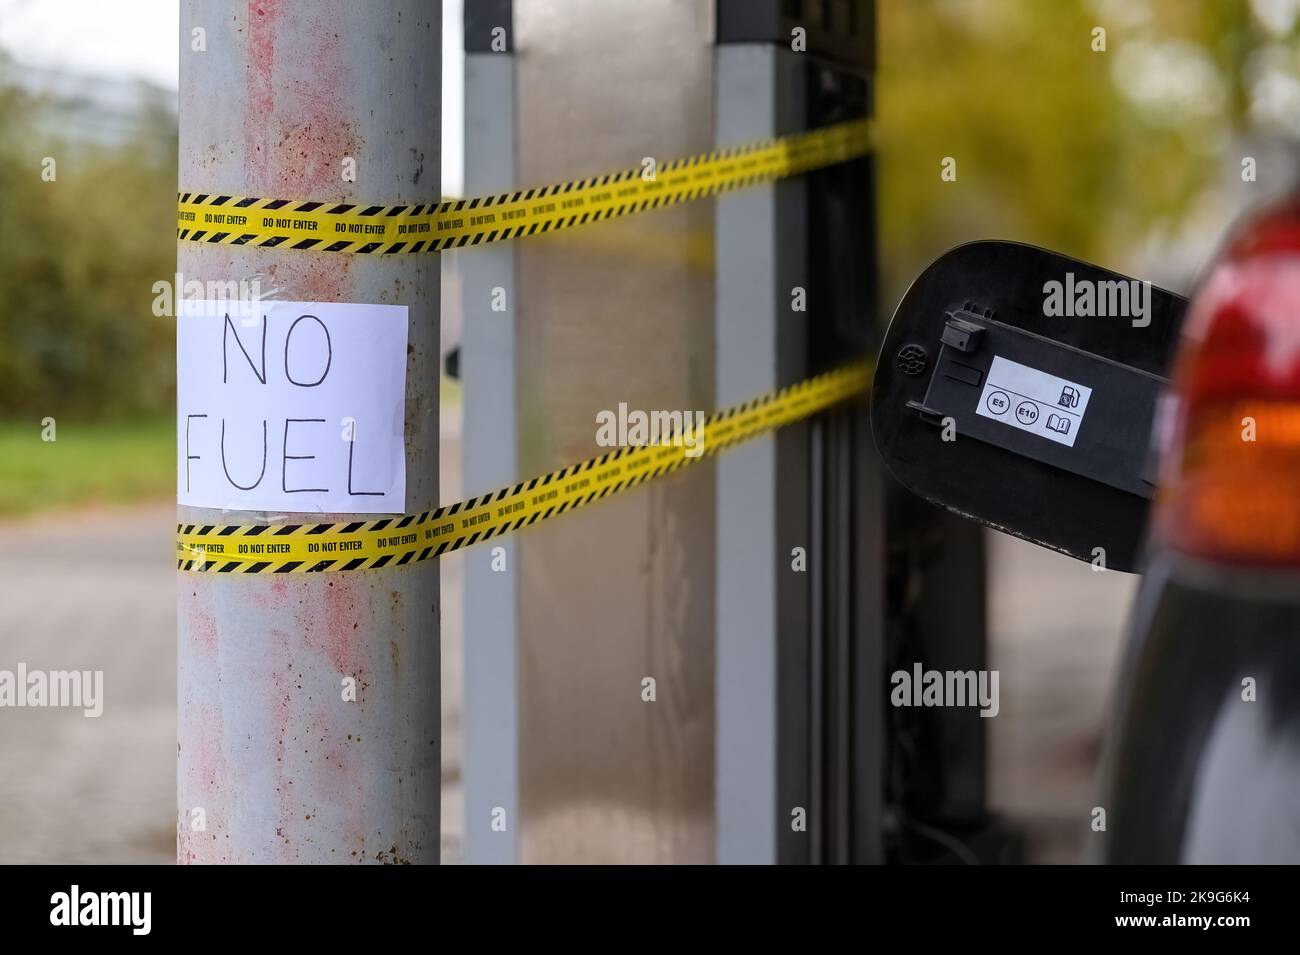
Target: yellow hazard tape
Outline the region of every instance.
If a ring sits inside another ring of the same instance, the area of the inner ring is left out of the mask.
[[[356,204],[181,193],[178,205],[178,239],[186,241],[364,254],[422,253],[530,236],[684,202],[841,163],[868,153],[873,145],[870,120],[857,120],[786,137],[671,161],[656,168],[652,179],[642,168],[524,191],[430,204],[367,206]]]
[[[403,565],[432,558],[550,518],[633,487],[757,435],[802,419],[867,390],[871,376],[870,363],[859,362],[716,413],[705,420],[701,456],[688,457],[684,446],[670,443],[623,448],[488,494],[417,515],[348,523],[265,525],[178,525],[177,568],[184,571],[230,573],[290,573],[357,570]]]

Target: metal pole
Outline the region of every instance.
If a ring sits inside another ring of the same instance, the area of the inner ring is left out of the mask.
[[[437,862],[439,854],[439,593],[436,561],[395,568],[339,573],[262,576],[182,574],[178,584],[178,856],[180,862]],[[380,204],[429,202],[440,192],[440,4],[409,0],[371,4],[340,0],[183,0],[180,43],[180,188],[211,193]],[[407,305],[410,319],[405,425],[408,511],[437,505],[439,260],[434,256],[360,256],[180,243],[177,268],[186,281],[254,281],[281,300]],[[180,507],[181,522],[266,523],[351,520],[353,516],[222,511]],[[341,685],[349,676],[357,682],[356,702],[344,702]],[[355,160],[355,182],[344,177],[347,159]]]
[[[464,735],[465,862],[472,864],[510,864],[519,860],[518,547],[509,535],[465,556]],[[474,496],[514,482],[521,473],[517,462],[518,428],[516,381],[516,253],[514,244],[505,243],[458,253],[463,311],[462,379],[464,384],[463,491]],[[468,120],[465,131],[465,194],[488,194],[516,188],[515,62],[512,45],[513,5],[509,0],[470,0],[465,17],[465,103]]]
[[[802,758],[809,735],[804,709],[785,700],[783,686],[800,693],[807,684],[808,601],[805,580],[791,569],[792,547],[811,548],[810,532],[803,510],[778,507],[781,502],[807,501],[807,424],[753,440],[717,460],[717,486],[728,491],[718,499],[716,532],[717,860],[726,864],[768,864],[782,861],[793,808],[808,808],[805,768],[782,765],[782,738],[797,742],[786,751]],[[809,286],[804,274],[805,238],[802,226],[806,187],[801,179],[764,185],[720,198],[717,203],[716,368],[719,407],[796,382],[806,375],[805,315],[790,310],[792,288]],[[717,137],[720,146],[789,134],[801,128],[805,89],[797,55],[771,42],[737,42],[720,35],[717,58]]]

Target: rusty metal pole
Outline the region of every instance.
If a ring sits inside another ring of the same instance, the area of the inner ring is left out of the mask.
[[[178,589],[178,857],[180,862],[437,862],[439,854],[439,593],[436,561],[346,573],[257,576],[180,574]],[[430,202],[440,192],[440,4],[417,0],[358,3],[353,0],[182,0],[180,45],[180,189],[212,193],[380,204]],[[188,282],[256,281],[280,300],[407,305],[410,319],[405,424],[408,511],[437,505],[439,263],[436,256],[371,257],[179,243],[178,270]],[[179,521],[206,523],[287,523],[352,520],[352,515],[236,512],[180,507]],[[357,702],[344,702],[341,686],[349,676],[357,682]],[[355,183],[344,178],[347,159],[355,160]]]

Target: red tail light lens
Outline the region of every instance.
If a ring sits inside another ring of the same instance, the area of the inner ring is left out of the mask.
[[[1294,201],[1252,223],[1233,240],[1192,303],[1174,376],[1175,416],[1162,467],[1156,514],[1156,531],[1168,545],[1184,553],[1221,562],[1300,567],[1300,201]]]

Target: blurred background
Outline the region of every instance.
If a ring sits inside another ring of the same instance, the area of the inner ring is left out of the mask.
[[[0,0],[0,666],[104,668],[108,705],[99,721],[71,711],[0,711],[0,862],[169,861],[173,858],[175,709],[174,586],[170,557],[174,466],[174,341],[171,317],[155,315],[155,282],[171,281],[175,267],[177,9],[168,0]],[[878,13],[879,240],[886,313],[922,267],[955,243],[992,236],[1040,245],[1186,293],[1233,219],[1291,185],[1300,126],[1300,0],[879,0]],[[1134,581],[993,534],[989,638],[1008,704],[991,726],[991,803],[1028,833],[1032,859],[1066,862],[1078,856],[1078,818],[1089,802],[1110,675]],[[444,860],[459,859],[461,563],[458,554],[443,560]],[[461,195],[460,2],[445,2],[443,194]],[[459,386],[443,384],[442,498],[460,494]],[[443,339],[448,349],[459,340],[458,261],[453,253],[443,258]],[[940,182],[939,162],[957,156],[957,181]],[[115,555],[112,563],[82,561],[88,550]],[[1095,27],[1106,29],[1104,52],[1089,42]],[[56,440],[42,440],[53,418]]]

